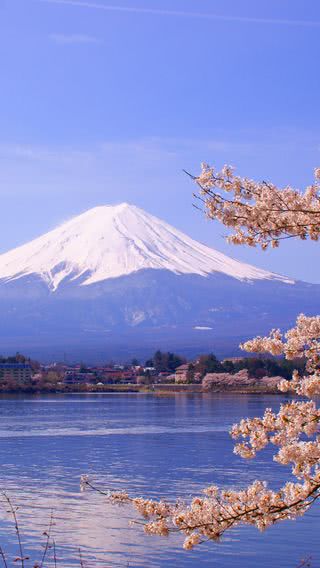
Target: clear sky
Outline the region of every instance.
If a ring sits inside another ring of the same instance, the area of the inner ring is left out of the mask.
[[[266,253],[227,245],[223,238],[225,228],[205,220],[192,206],[192,184],[182,172],[182,168],[198,173],[201,160],[220,166],[230,162],[243,175],[301,187],[313,181],[313,168],[320,165],[320,1],[313,0],[0,0],[0,53],[1,77],[0,100],[0,192],[1,201],[0,252],[27,241],[86,209],[101,204],[129,201],[164,219],[192,236],[234,257],[301,279],[320,283],[320,244],[284,243],[279,250]]]

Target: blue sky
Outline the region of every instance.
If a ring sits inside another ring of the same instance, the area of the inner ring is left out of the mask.
[[[320,165],[319,57],[320,47],[320,2],[314,0],[133,0],[0,0],[0,54],[1,76],[0,103],[0,193],[1,201],[0,252],[27,241],[88,208],[101,204],[129,201],[164,219],[194,237],[234,257],[305,280],[320,282],[320,244],[285,242],[279,250],[266,253],[227,245],[224,240],[225,231],[222,226],[206,221],[192,206],[192,184],[182,172],[183,168],[197,174],[201,160],[220,166],[231,162],[242,175],[301,187],[312,182],[313,168]]]

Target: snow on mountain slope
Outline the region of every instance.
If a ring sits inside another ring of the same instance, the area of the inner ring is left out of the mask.
[[[102,206],[91,209],[42,236],[26,244],[4,254],[0,255],[0,280],[15,280],[27,275],[34,274],[39,275],[47,284],[51,290],[56,290],[65,279],[76,281],[81,278],[80,285],[87,285],[130,274],[142,269],[164,269],[179,274],[196,274],[204,276],[217,272],[242,280],[275,280],[292,283],[289,279],[232,259],[221,253],[192,239],[159,219],[132,205],[124,203],[114,206]]]

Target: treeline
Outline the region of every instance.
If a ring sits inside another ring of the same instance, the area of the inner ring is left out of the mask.
[[[267,357],[248,357],[236,362],[226,360],[223,364],[223,370],[230,373],[236,373],[243,369],[247,369],[248,371],[249,377],[261,378],[265,376],[271,377],[272,376],[280,376],[288,380],[292,378],[292,374],[295,369],[302,373],[305,369],[305,361],[301,359],[290,360],[290,361],[283,358]]]
[[[297,360],[289,361],[283,358],[267,357],[245,357],[236,361],[226,359],[220,362],[214,354],[200,356],[193,366],[194,373],[199,373],[203,376],[208,373],[227,373],[234,374],[244,369],[248,371],[249,377],[260,378],[265,377],[280,376],[287,379],[291,379],[293,370],[296,369],[302,372],[305,366],[304,360]]]
[[[150,360],[149,358],[145,363],[145,367],[150,367],[154,368],[158,372],[174,372],[178,367],[186,362],[185,358],[172,352],[161,352],[159,349]]]
[[[280,376],[287,379],[291,379],[294,368],[303,373],[305,367],[305,363],[302,359],[289,361],[283,358],[269,357],[245,357],[238,360],[226,359],[221,361],[212,353],[199,356],[195,361],[188,362],[188,369],[191,373],[198,374],[202,377],[209,373],[229,373],[234,374],[244,369],[248,370],[249,377],[261,378],[267,376]],[[174,373],[179,366],[187,363],[186,358],[177,354],[170,352],[162,352],[159,350],[155,352],[154,356],[145,362],[145,366],[154,368],[158,372],[170,372]]]

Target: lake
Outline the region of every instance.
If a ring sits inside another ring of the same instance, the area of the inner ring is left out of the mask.
[[[263,451],[254,461],[243,460],[232,453],[233,442],[228,433],[232,424],[243,417],[261,415],[265,407],[277,408],[286,396],[258,395],[206,394],[161,396],[138,394],[101,394],[95,395],[5,396],[0,397],[0,443],[1,487],[19,507],[18,516],[26,552],[34,559],[40,559],[41,547],[45,539],[42,533],[47,529],[52,511],[55,519],[53,530],[57,553],[57,565],[64,568],[79,566],[79,547],[85,567],[177,567],[261,568],[268,567],[295,568],[303,558],[313,556],[312,568],[320,566],[319,538],[320,517],[317,503],[306,516],[296,521],[287,521],[262,533],[252,528],[239,528],[227,534],[220,544],[204,544],[190,552],[182,550],[183,537],[165,538],[146,536],[141,527],[128,524],[136,516],[130,507],[116,507],[106,503],[104,498],[92,492],[80,493],[79,481],[81,474],[86,473],[96,485],[104,489],[122,489],[134,496],[165,497],[172,500],[177,496],[185,498],[198,493],[208,484],[217,484],[224,487],[241,487],[257,478],[266,479],[274,489],[284,481],[288,470],[273,462],[269,450]],[[4,504],[0,504],[0,545],[7,553],[9,559],[18,554],[13,524]],[[51,559],[44,566],[54,566]]]

